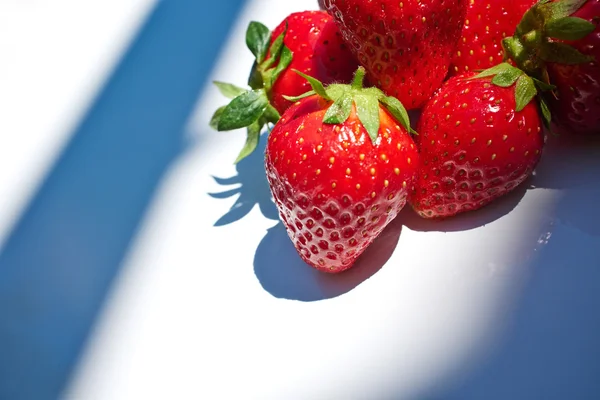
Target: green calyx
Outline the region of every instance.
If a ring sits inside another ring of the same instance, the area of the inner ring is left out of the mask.
[[[502,43],[505,53],[505,61],[509,59],[515,62],[517,68],[505,62],[479,73],[475,78],[492,76],[492,83],[498,86],[505,87],[515,86],[516,111],[520,111],[537,96],[539,108],[543,117],[544,125],[550,130],[551,115],[545,97],[539,94],[546,92],[551,92],[556,88],[550,82],[547,69],[547,63],[576,64],[591,62],[593,58],[580,52],[567,42],[581,39],[593,32],[596,26],[591,22],[571,15],[584,5],[587,0],[540,0],[526,12],[516,29],[514,35],[503,39]]]
[[[323,118],[323,124],[342,124],[349,118],[354,104],[358,119],[367,131],[373,143],[377,140],[380,124],[379,112],[381,105],[410,133],[417,134],[411,127],[408,114],[404,106],[398,99],[384,94],[380,89],[373,87],[363,87],[366,70],[361,66],[356,70],[352,84],[331,84],[326,87],[318,80],[296,70],[293,70],[310,83],[312,90],[296,97],[283,97],[294,102],[313,95],[317,95],[331,102]]]
[[[541,0],[529,9],[524,15],[513,36],[505,38],[502,43],[507,57],[515,61],[517,66],[531,76],[547,82],[546,63],[577,64],[593,61],[592,57],[583,54],[567,43],[561,41],[575,41],[583,38],[595,30],[595,25],[585,19],[570,16],[585,4],[586,0],[560,0],[552,2],[548,0]]]
[[[277,110],[270,104],[272,87],[280,75],[290,64],[292,60],[292,52],[285,46],[283,41],[287,30],[287,25],[283,32],[271,43],[272,32],[263,24],[254,21],[249,24],[246,33],[246,45],[255,57],[255,61],[248,79],[249,89],[241,88],[231,84],[217,81],[213,82],[224,96],[232,100],[228,104],[217,109],[211,118],[210,125],[213,129],[220,131],[228,131],[247,127],[247,139],[245,144],[234,163],[237,163],[253,152],[256,148],[263,128],[278,121],[280,116]]]
[[[491,83],[497,86],[506,88],[514,86],[515,100],[515,111],[520,112],[537,96],[543,122],[546,128],[550,129],[551,115],[546,101],[542,96],[538,96],[541,92],[554,90],[554,86],[529,75],[519,68],[513,66],[506,62],[504,62],[481,72],[468,79],[477,79],[491,77]]]

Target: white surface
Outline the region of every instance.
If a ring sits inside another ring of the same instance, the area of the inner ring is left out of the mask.
[[[25,205],[64,146],[70,133],[123,51],[127,48],[129,41],[155,0],[123,0],[83,1],[73,0],[37,1],[3,0],[0,4],[0,110],[0,160],[6,168],[0,168],[0,228],[0,248]]]
[[[370,279],[360,279],[360,268],[342,277],[323,277],[301,263],[280,231],[269,229],[278,223],[264,217],[257,206],[241,220],[215,228],[214,223],[229,210],[237,198],[217,199],[207,195],[236,188],[217,184],[212,177],[229,178],[238,173],[231,164],[243,142],[243,132],[220,135],[206,128],[213,109],[226,101],[210,86],[200,94],[197,110],[190,118],[189,134],[202,142],[177,161],[163,181],[131,249],[65,398],[74,399],[254,398],[259,399],[418,398],[436,388],[450,387],[501,343],[534,274],[545,271],[539,260],[556,233],[594,249],[600,244],[598,235],[583,231],[563,217],[578,203],[580,212],[598,220],[589,202],[575,200],[599,191],[591,172],[573,191],[560,185],[529,190],[515,208],[499,218],[491,217],[519,200],[517,195],[464,223],[490,219],[485,226],[460,231],[443,224],[450,232],[422,231],[412,217],[399,234],[401,220],[387,231],[377,250],[384,252],[399,241],[388,262],[379,270],[365,261],[359,266],[374,272]],[[0,52],[14,61],[0,66],[0,133],[0,241],[9,230],[14,218],[67,138],[65,134],[81,113],[152,3],[148,0],[122,0],[87,3],[63,1],[50,7],[38,2],[9,2],[0,4]],[[243,84],[252,59],[244,46],[243,34],[250,19],[259,19],[272,27],[289,12],[317,6],[314,0],[293,2],[250,0],[215,66],[213,78]],[[15,22],[7,10],[35,16],[31,23],[65,22],[48,25],[43,40]],[[273,268],[257,278],[254,263],[258,247],[262,257],[298,281],[285,284],[273,277]],[[560,177],[597,168],[593,155],[584,171],[574,163],[564,164]],[[73,62],[52,64],[53,58],[42,52],[53,42],[53,53]],[[580,262],[591,268],[599,266],[592,250]],[[79,35],[66,35],[68,22],[78,23]],[[85,18],[71,20],[60,13],[61,7]],[[20,35],[19,45],[7,39],[5,32]],[[34,62],[44,57],[44,69]],[[115,22],[102,23],[103,16]],[[266,235],[271,247],[263,245]]]

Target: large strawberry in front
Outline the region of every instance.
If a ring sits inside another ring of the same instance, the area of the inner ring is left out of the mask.
[[[485,71],[477,76],[472,72],[458,75],[449,79],[424,107],[417,129],[419,133],[416,139],[421,155],[421,166],[418,180],[410,197],[411,206],[424,218],[439,218],[448,217],[464,212],[478,209],[513,190],[527,179],[540,159],[544,140],[542,132],[542,119],[534,98],[537,92],[534,81],[520,70],[504,63]]]
[[[331,85],[324,89],[318,81],[310,80],[316,90],[300,100],[286,111],[270,133],[266,149],[265,164],[268,181],[281,218],[294,245],[304,261],[319,270],[335,273],[350,268],[356,259],[405,205],[408,192],[412,187],[419,162],[419,154],[409,133],[410,127],[406,111],[397,99],[387,97],[377,88],[362,88],[364,69],[358,68],[353,85]]]
[[[347,43],[361,64],[366,68],[370,82],[382,89],[386,94],[396,97],[409,109],[420,108],[431,95],[442,83],[448,72],[450,63],[464,22],[467,0],[385,0],[373,1],[351,0],[324,0],[323,5],[334,18]]]

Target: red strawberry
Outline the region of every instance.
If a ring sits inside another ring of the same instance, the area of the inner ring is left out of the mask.
[[[407,132],[410,128],[406,111],[398,100],[386,96],[376,88],[361,88],[365,70],[361,67],[357,71],[353,85],[331,85],[324,89],[318,81],[310,80],[317,93],[310,92],[286,111],[270,133],[266,149],[265,164],[268,181],[282,220],[292,241],[303,260],[319,270],[335,273],[350,268],[356,259],[405,205],[408,192],[416,176],[419,156],[413,141]]]
[[[451,77],[425,106],[418,125],[419,135],[415,138],[421,154],[421,167],[415,189],[409,200],[414,210],[426,218],[452,216],[465,211],[477,209],[514,189],[530,175],[540,158],[544,140],[541,131],[541,121],[535,102],[531,101],[536,92],[533,80],[517,69],[505,63],[474,78],[475,74],[471,72]],[[497,72],[501,72],[491,80],[489,76]]]
[[[514,1],[510,0],[480,1],[470,0],[468,6],[462,33],[453,58],[451,70],[452,75],[467,71],[479,70],[489,68],[503,61],[504,57],[504,51],[502,45],[503,38],[512,35],[525,12],[534,4],[535,0]]]
[[[579,40],[569,42],[580,53],[591,57],[586,63],[571,65],[559,63],[548,63],[548,74],[550,82],[557,87],[556,91],[557,97],[548,97],[553,120],[559,131],[583,134],[600,134],[600,0],[593,0],[588,2],[572,15],[592,23],[595,27],[592,33]]]
[[[275,28],[272,34],[272,41],[285,32],[287,27],[283,42],[293,53],[293,58],[287,69],[283,71],[272,87],[271,99],[274,107],[282,114],[292,103],[282,96],[298,96],[310,90],[310,86],[308,82],[292,70],[295,69],[314,77],[325,84],[337,82],[346,83],[350,82],[358,64],[352,54],[343,41],[340,33],[332,18],[324,11],[305,11],[291,14]]]
[[[467,0],[393,0],[366,1],[358,0],[324,0],[324,6],[335,19],[342,34],[359,61],[367,69],[369,80],[390,96],[395,96],[410,109],[420,108],[431,95],[442,83],[448,72],[450,62],[464,22]]]
[[[294,69],[309,74],[326,83],[341,82],[349,82],[358,64],[344,42],[332,18],[324,11],[305,11],[289,14],[272,32],[260,22],[251,22],[246,33],[246,43],[256,58],[248,81],[251,91],[221,82],[214,82],[224,95],[232,99],[229,104],[218,109],[211,121],[211,126],[219,131],[232,130],[248,126],[248,140],[236,162],[241,160],[256,148],[261,130],[268,123],[276,123],[280,116],[292,103],[283,96],[298,96],[310,89],[310,85],[291,70]]]
[[[563,133],[594,134],[600,133],[600,0],[562,0],[553,2],[542,1],[534,6],[530,12],[526,13],[518,27],[514,36],[503,40],[508,53],[518,66],[529,74],[543,81],[555,85],[553,93],[545,96],[551,114],[554,127]]]

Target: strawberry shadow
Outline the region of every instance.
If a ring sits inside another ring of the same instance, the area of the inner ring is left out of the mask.
[[[401,232],[402,225],[399,219],[395,219],[384,230],[380,235],[365,251],[358,259],[353,267],[339,274],[329,274],[320,272],[306,264],[298,255],[281,222],[269,229],[267,234],[258,247],[254,261],[255,275],[264,289],[272,295],[277,298],[310,302],[335,298],[352,290],[375,274],[382,268],[392,255],[398,243]]]
[[[530,271],[505,331],[486,356],[470,367],[470,371],[452,384],[425,398],[434,399],[485,399],[489,400],[514,399],[600,399],[600,359],[597,354],[600,347],[600,315],[596,310],[600,300],[600,255],[598,248],[600,233],[600,215],[597,210],[600,191],[600,137],[574,137],[565,135],[560,137],[549,136],[542,160],[530,182],[530,190],[551,190],[555,203],[549,217],[553,226],[538,249],[537,255],[527,267]]]
[[[597,211],[598,207],[597,199],[600,198],[600,142],[600,136],[576,136],[564,134],[559,136],[550,136],[547,143],[543,158],[530,185],[535,189],[559,191],[559,202],[556,208],[556,220],[565,225],[577,229],[582,233],[594,236],[600,236],[600,217]]]
[[[525,182],[511,192],[499,198],[478,210],[463,213],[453,217],[441,220],[433,219],[426,219],[419,216],[408,206],[403,209],[398,217],[409,230],[428,232],[432,231],[445,232],[449,232],[464,231],[478,228],[493,222],[503,217],[512,211],[521,201],[528,189],[528,183]]]
[[[266,143],[267,133],[262,133],[257,149],[247,157],[240,161],[236,166],[237,175],[225,178],[213,176],[213,178],[219,185],[226,186],[230,186],[237,185],[232,189],[228,189],[221,192],[213,193],[209,193],[209,196],[218,199],[225,199],[238,195],[237,199],[228,212],[215,222],[214,226],[224,226],[240,220],[244,217],[257,205],[264,216],[269,219],[274,220],[278,220],[278,212],[272,200],[264,168],[263,160]]]

